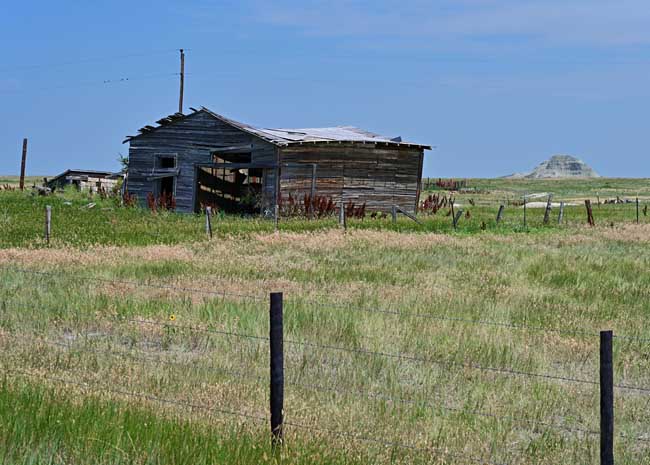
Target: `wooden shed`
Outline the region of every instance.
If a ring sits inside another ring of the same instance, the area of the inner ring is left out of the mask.
[[[47,187],[61,189],[70,185],[74,186],[80,190],[88,190],[92,192],[97,192],[101,189],[108,191],[112,190],[117,185],[123,174],[106,171],[69,169],[50,179],[45,179],[45,183]]]
[[[357,205],[365,204],[368,211],[390,211],[394,204],[407,211],[416,210],[419,195],[424,152],[430,146],[405,142],[398,138],[389,138],[348,126],[325,128],[287,129],[258,128],[234,121],[202,107],[186,115],[177,113],[157,121],[158,126],[144,126],[137,135],[125,138],[130,145],[127,190],[142,202],[149,196],[174,195],[177,212],[196,212],[208,204],[229,212],[270,213],[277,202],[292,196],[298,198],[308,192],[331,198],[335,202],[353,202]]]

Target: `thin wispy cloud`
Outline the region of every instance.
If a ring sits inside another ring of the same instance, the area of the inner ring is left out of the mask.
[[[299,29],[306,34],[330,36],[364,37],[368,36],[440,40],[447,41],[483,38],[515,37],[528,42],[550,45],[564,44],[601,46],[616,45],[650,45],[650,10],[646,0],[542,0],[507,0],[415,1],[407,2],[390,0],[382,2],[343,0],[335,1],[313,0],[300,3],[285,1],[256,5],[257,20],[262,22]]]

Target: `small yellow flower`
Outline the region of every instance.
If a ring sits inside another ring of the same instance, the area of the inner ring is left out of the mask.
[[[169,321],[174,321],[176,320],[176,316],[174,314],[170,314],[169,317]]]

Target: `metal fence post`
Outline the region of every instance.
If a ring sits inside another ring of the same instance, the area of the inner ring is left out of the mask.
[[[639,223],[639,199],[640,198],[636,197],[636,221],[638,225]]]
[[[279,228],[279,205],[277,204],[275,204],[274,209],[274,231],[277,232],[278,232]]]
[[[48,245],[50,244],[51,230],[51,225],[52,207],[48,205],[45,208],[45,239]]]
[[[212,212],[212,208],[208,206],[207,208],[206,206],[206,233],[211,240],[213,236],[211,222]]]
[[[601,465],[614,465],[613,447],[614,431],[614,397],[613,374],[613,352],[612,345],[613,335],[612,331],[601,331],[600,336],[600,444],[600,451]]]
[[[283,438],[283,416],[284,382],[283,343],[283,293],[270,293],[270,404],[271,422],[272,442],[274,446],[282,444]]]

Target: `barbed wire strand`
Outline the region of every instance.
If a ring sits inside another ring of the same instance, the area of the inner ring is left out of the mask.
[[[435,321],[455,322],[483,326],[492,326],[525,331],[540,332],[547,332],[570,336],[578,336],[599,337],[599,333],[585,330],[570,330],[531,325],[519,324],[495,320],[477,319],[431,314],[433,313],[405,312],[397,310],[362,307],[358,307],[347,304],[323,303],[316,301],[309,301],[307,305],[320,307],[326,309],[336,308],[350,310],[350,309],[364,312],[391,315],[400,318],[410,318],[427,319]],[[642,342],[650,342],[650,338],[646,338],[634,336],[620,335],[615,334],[614,337]],[[287,298],[286,302],[296,304],[304,302]]]
[[[170,360],[165,360],[160,357],[141,357],[130,352],[115,350],[101,349],[94,347],[80,347],[67,343],[59,342],[30,335],[29,339],[36,342],[40,342],[72,352],[87,352],[98,355],[116,356],[141,362],[149,362],[161,365],[172,366],[190,366],[182,361]],[[329,387],[316,384],[309,384],[287,381],[287,385],[301,388],[307,390],[316,390],[324,392],[332,392],[375,400],[380,400],[411,405],[416,405],[420,402],[409,399],[368,392],[359,389],[355,390]],[[527,424],[534,426],[544,426],[569,432],[577,432],[589,434],[599,434],[599,431],[592,431],[582,428],[571,428],[541,421],[535,421],[512,417],[498,415],[485,412],[475,411],[441,405],[435,405],[429,402],[422,403],[431,408],[439,408],[450,412],[467,413],[472,415],[507,420],[518,423]],[[252,376],[239,371],[230,370],[211,364],[201,369],[211,369],[224,374],[249,381],[265,382],[266,378],[259,376]],[[22,341],[26,338],[25,334],[20,336],[11,333],[10,337]]]
[[[534,427],[543,426],[554,430],[591,435],[597,435],[601,432],[580,427],[569,427],[540,420],[531,420],[473,410],[467,410],[462,408],[445,405],[436,405],[430,402],[419,402],[415,400],[364,391],[359,389],[355,390],[329,387],[317,384],[305,384],[287,380],[286,385],[297,387],[307,390],[315,390],[323,392],[331,392],[374,400],[379,400],[410,405],[422,405],[434,409],[438,408],[442,410],[476,416],[510,421],[514,423],[527,424]],[[84,347],[76,347],[68,343],[64,343],[32,336],[28,337],[34,341],[41,342],[70,351],[89,352],[94,354],[115,356],[131,359],[142,362],[150,362],[161,365],[190,367],[187,363],[180,361],[164,360],[160,357],[139,357],[130,352]],[[242,371],[237,371],[220,367],[212,364],[201,368],[214,370],[220,373],[248,381],[263,382],[267,381],[266,377],[258,376],[253,376]],[[624,433],[617,433],[621,437],[640,442],[650,442],[650,438],[637,437],[628,435]],[[9,336],[18,339],[18,335],[9,334]],[[21,335],[19,340],[23,341],[25,335]]]
[[[27,337],[31,340],[67,350],[72,353],[79,352],[89,352],[96,355],[116,356],[125,359],[130,359],[139,362],[148,362],[160,365],[178,367],[184,367],[196,369],[196,365],[190,365],[186,362],[178,360],[166,360],[159,356],[139,356],[131,352],[116,350],[104,349],[93,347],[80,347],[67,343],[60,342],[34,336],[16,335],[9,336],[22,342]],[[208,366],[199,367],[203,370],[213,370],[218,373],[249,381],[264,382],[268,379],[261,376],[253,376],[244,372],[243,370],[239,371],[229,369],[218,366],[211,362]]]
[[[341,431],[301,424],[291,421],[285,421],[283,426],[288,426],[300,429],[303,429],[325,434],[344,437],[358,441],[375,443],[386,447],[399,448],[422,452],[433,452],[440,453],[449,457],[460,459],[468,460],[472,462],[489,465],[508,465],[502,462],[495,462],[490,459],[486,460],[478,457],[451,452],[445,450],[441,448],[429,447],[421,447],[409,444],[391,441],[360,435],[356,433],[345,431]]]
[[[110,284],[117,284],[141,287],[163,290],[171,290],[188,293],[196,293],[220,296],[228,296],[260,301],[268,301],[267,297],[256,296],[251,294],[243,294],[224,291],[216,291],[198,288],[192,288],[179,286],[160,284],[155,284],[136,281],[111,279],[107,278],[82,276],[77,275],[72,278],[92,282],[100,282]],[[33,270],[13,267],[3,267],[3,269],[19,273],[30,274],[60,278],[60,274],[53,272]]]
[[[581,384],[598,385],[598,382],[588,380],[541,373],[534,373],[505,368],[487,367],[473,363],[463,363],[431,359],[421,357],[417,356],[374,351],[366,349],[355,349],[337,346],[327,345],[321,345],[309,342],[289,340],[285,339],[284,342],[288,344],[327,350],[359,354],[369,356],[390,358],[402,361],[406,361],[435,364],[442,366],[450,366],[462,368],[469,368],[484,371],[516,376],[523,376],[562,381]]]
[[[225,409],[218,407],[213,407],[170,399],[162,398],[147,394],[112,388],[107,386],[99,385],[97,383],[79,382],[57,377],[47,376],[41,374],[31,373],[27,371],[15,369],[7,369],[4,373],[12,373],[29,377],[37,377],[41,379],[67,384],[85,389],[92,390],[101,394],[106,392],[118,395],[129,397],[139,398],[150,401],[193,409],[208,411],[234,416],[267,422],[267,418],[256,415]]]

